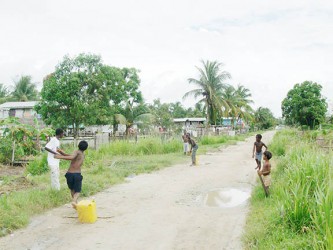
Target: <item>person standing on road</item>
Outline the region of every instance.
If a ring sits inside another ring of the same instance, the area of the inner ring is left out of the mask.
[[[61,128],[57,128],[55,132],[55,137],[52,137],[50,141],[46,144],[45,149],[48,153],[47,159],[49,168],[50,168],[51,174],[51,188],[56,190],[60,190],[60,184],[59,177],[60,173],[59,166],[59,159],[55,159],[53,155],[60,154],[66,156],[68,155],[58,147],[60,147],[60,143],[59,139],[60,139],[64,136],[64,132]]]
[[[183,145],[184,155],[188,155],[187,154],[189,150],[187,149],[189,148],[188,139],[186,134],[186,130],[184,130],[184,134],[182,135]]]
[[[261,167],[262,156],[263,152],[262,149],[264,146],[266,151],[267,150],[267,146],[261,141],[262,137],[262,135],[261,134],[257,134],[256,137],[256,141],[254,143],[253,149],[253,153],[252,158],[256,157],[255,158],[255,160],[257,164],[257,167],[254,169],[259,169],[260,171]]]
[[[192,155],[192,164],[189,166],[193,166],[196,165],[196,152],[198,148],[198,146],[195,141],[191,138],[189,134],[187,134],[187,139],[190,146],[190,152]]]

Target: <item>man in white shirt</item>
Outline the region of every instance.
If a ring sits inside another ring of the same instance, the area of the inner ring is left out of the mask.
[[[62,129],[58,128],[55,132],[56,133],[55,137],[52,137],[50,141],[46,144],[45,149],[48,153],[47,162],[48,160],[48,165],[50,169],[51,173],[51,188],[56,190],[60,190],[60,186],[59,177],[60,173],[59,168],[59,161],[61,160],[54,158],[55,153],[56,154],[67,155],[58,147],[60,147],[60,143],[59,139],[63,137],[64,133]]]

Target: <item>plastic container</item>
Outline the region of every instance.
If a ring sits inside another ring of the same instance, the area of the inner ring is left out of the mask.
[[[81,223],[94,223],[97,219],[96,209],[96,205],[95,201],[85,200],[81,200],[77,205],[78,218]]]

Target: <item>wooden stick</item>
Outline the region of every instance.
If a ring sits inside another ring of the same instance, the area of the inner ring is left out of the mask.
[[[264,182],[261,175],[257,172],[258,175],[263,187],[265,194],[265,195],[267,198],[269,194],[264,184]]]

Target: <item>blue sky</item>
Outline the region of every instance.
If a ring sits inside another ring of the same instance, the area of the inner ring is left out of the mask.
[[[333,5],[330,1],[286,0],[275,1],[210,0],[203,1],[193,0],[142,0],[138,1],[76,0],[67,1],[35,0],[24,1],[12,0],[0,0],[0,82],[9,86],[21,75],[30,75],[41,89],[43,76],[51,72],[66,54],[73,56],[83,52],[101,55],[105,64],[121,67],[135,67],[141,71],[141,90],[147,102],[160,97],[162,102],[170,102],[181,101],[186,106],[192,105],[195,101],[191,99],[182,101],[184,93],[194,88],[186,79],[198,77],[195,66],[200,66],[200,60],[216,60],[224,64],[223,70],[228,71],[233,78],[228,82],[234,85],[241,84],[251,90],[255,108],[261,106],[270,108],[276,116],[281,116],[281,101],[295,84],[308,80],[315,81],[323,86],[322,94],[332,101],[333,85],[332,69],[333,63]]]

